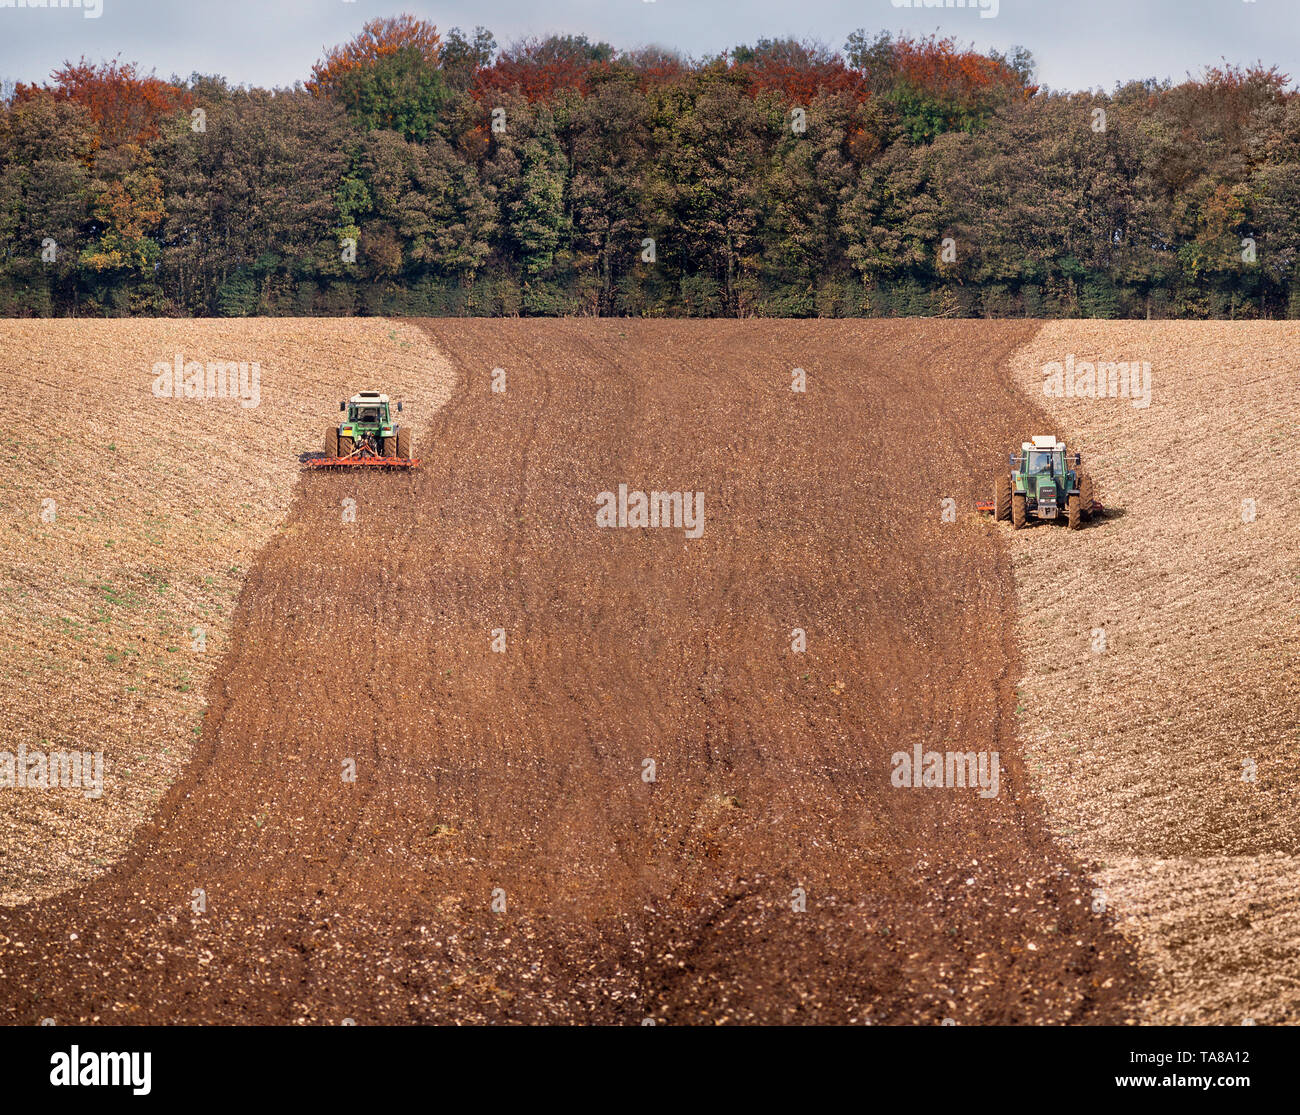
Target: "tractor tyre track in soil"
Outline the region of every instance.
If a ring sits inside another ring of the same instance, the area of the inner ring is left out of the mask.
[[[304,475],[285,529],[262,551],[242,593],[196,757],[123,861],[90,886],[0,914],[0,1020],[7,1022],[537,1022],[1112,1023],[1127,1021],[1142,984],[1129,946],[1091,906],[1087,873],[1050,839],[1015,742],[1015,602],[1009,558],[997,530],[969,511],[1030,420],[1003,367],[1035,326],[1009,322],[694,322],[438,320],[423,327],[462,374],[456,393],[415,446],[424,466],[414,475]],[[704,492],[705,531],[597,529],[596,497],[619,487]],[[890,756],[918,744],[928,751],[999,751],[1000,793],[892,787]],[[790,391],[792,368],[807,369],[807,393]],[[507,370],[507,391],[491,392],[492,368]],[[807,653],[791,651],[793,628],[807,631]]]

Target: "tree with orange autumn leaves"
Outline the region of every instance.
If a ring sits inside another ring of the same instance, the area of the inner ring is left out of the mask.
[[[191,99],[188,91],[154,76],[142,74],[136,65],[115,60],[98,64],[91,63],[83,57],[78,63],[67,62],[52,74],[52,81],[44,86],[21,84],[15,90],[15,103],[43,96],[84,106],[95,131],[94,146],[112,147],[125,143],[144,145],[158,137],[160,122],[190,105]]]
[[[14,105],[19,106],[42,100],[79,107],[88,132],[85,159],[88,175],[84,198],[85,218],[81,230],[82,245],[76,258],[98,287],[120,275],[150,276],[162,253],[156,237],[165,215],[162,180],[153,163],[149,145],[158,139],[164,122],[189,108],[192,98],[187,90],[140,71],[136,65],[115,60],[96,64],[84,58],[56,69],[47,86],[20,85],[15,88]]]

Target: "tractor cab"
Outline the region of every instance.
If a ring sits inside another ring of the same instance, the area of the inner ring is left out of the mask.
[[[1027,459],[1025,465],[1025,472],[1032,474],[1051,473],[1058,475],[1064,470],[1064,454],[1053,450],[1030,448],[1027,452]]]
[[[1074,453],[1073,463],[1067,457],[1065,445],[1053,436],[1033,436],[1030,441],[1022,443],[1020,455],[1011,455],[1012,496],[1024,495],[1026,511],[1041,519],[1055,519],[1065,507],[1069,495],[1078,493],[1078,478],[1081,461],[1079,455]]]
[[[346,426],[354,427],[360,432],[368,434],[382,431],[387,434],[392,425],[389,397],[383,393],[371,391],[363,391],[353,396],[350,400],[340,403],[340,411],[346,411]],[[399,401],[397,407],[398,412],[402,409],[402,405]]]

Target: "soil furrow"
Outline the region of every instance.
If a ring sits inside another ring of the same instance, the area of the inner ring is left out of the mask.
[[[1084,868],[1053,842],[1027,783],[1015,736],[1015,596],[1005,543],[970,510],[993,466],[1028,420],[1004,364],[1035,327],[995,322],[644,322],[437,320],[424,329],[461,372],[459,388],[416,447],[424,466],[412,476],[304,476],[285,531],[263,550],[239,604],[196,765],[130,858],[94,885],[0,917],[0,1020],[206,1022],[641,1022],[1015,1023],[1127,1021],[1140,983],[1130,948],[1091,907]],[[634,489],[703,494],[703,530],[597,527],[598,493]],[[922,750],[1000,756],[999,792],[893,786],[891,756]],[[491,392],[491,368],[507,369],[507,391]],[[790,391],[793,368],[807,370],[807,393]],[[208,910],[193,914],[190,893],[201,886]]]

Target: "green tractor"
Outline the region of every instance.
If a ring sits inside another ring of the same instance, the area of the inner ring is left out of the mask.
[[[1080,453],[1067,454],[1066,446],[1053,436],[1036,436],[1022,444],[1021,452],[1010,456],[1010,470],[996,475],[994,498],[991,509],[997,521],[1011,521],[1016,529],[1022,528],[1030,517],[1042,520],[1054,520],[1065,514],[1070,530],[1079,529],[1085,519],[1102,510],[1101,504],[1094,499],[1092,479],[1081,467]]]
[[[388,394],[366,390],[339,404],[345,416],[338,426],[327,430],[325,437],[325,457],[307,462],[313,467],[338,468],[346,466],[370,466],[382,468],[414,468],[419,462],[411,458],[409,428],[395,423]],[[397,401],[396,410],[401,413],[402,403]]]

